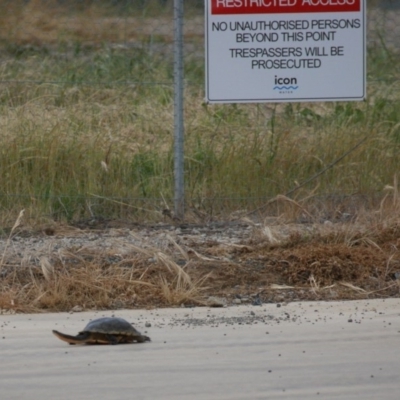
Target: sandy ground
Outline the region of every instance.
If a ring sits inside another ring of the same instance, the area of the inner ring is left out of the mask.
[[[52,328],[75,335],[90,318],[114,315],[112,311],[76,313],[0,315],[0,366],[1,398],[10,400],[15,399],[207,399],[398,399],[400,389],[398,343],[400,339],[400,299],[341,302],[310,302],[253,306],[235,306],[217,309],[191,308],[119,311],[114,314],[125,318],[151,337],[151,343],[108,346],[70,346],[51,335]]]

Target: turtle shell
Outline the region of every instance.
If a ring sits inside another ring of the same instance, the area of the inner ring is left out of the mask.
[[[74,344],[108,344],[131,343],[135,342],[142,343],[147,342],[152,340],[147,336],[142,334],[138,331],[128,322],[122,318],[108,317],[103,317],[89,322],[84,329],[78,335],[74,336],[66,334],[53,330],[53,334],[61,340],[73,345]]]
[[[140,336],[142,334],[132,326],[133,325],[121,318],[115,317],[104,317],[102,318],[96,319],[89,322],[86,326],[80,333],[84,333],[88,332],[93,333],[99,333],[113,335]]]

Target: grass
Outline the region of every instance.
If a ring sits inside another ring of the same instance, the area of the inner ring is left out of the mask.
[[[173,195],[173,112],[170,88],[158,88],[148,97],[149,88],[127,91],[117,87],[108,88],[42,84],[18,90],[3,100],[0,124],[3,134],[0,156],[2,194],[0,204],[6,210],[13,204],[30,212],[33,198],[38,213],[67,220],[89,214],[84,198],[93,203],[92,211],[97,214],[117,216],[121,208],[106,199],[120,199],[129,204],[135,198],[145,199],[151,204],[154,199],[166,198],[170,202]],[[286,193],[331,164],[331,168],[297,192],[297,196],[332,193],[343,194],[377,192],[390,183],[397,172],[397,157],[400,141],[399,99],[370,98],[375,104],[279,105],[272,119],[267,118],[265,106],[201,106],[201,98],[188,87],[186,105],[185,169],[187,201],[207,210],[207,203],[224,199],[227,213],[249,200],[254,207],[281,193]],[[361,145],[339,162],[334,163],[362,140]]]
[[[50,2],[47,9],[39,6],[40,2],[32,1],[24,6],[17,2],[8,4],[2,21],[11,28],[3,31],[0,70],[0,127],[2,132],[0,156],[0,208],[9,218],[24,208],[29,216],[71,221],[93,215],[153,220],[160,219],[162,209],[173,206],[173,119],[172,56],[168,51],[171,41],[171,6],[168,2],[155,16],[155,2],[145,2],[140,9],[130,9],[122,18],[117,8],[109,9],[102,3],[88,2],[85,6],[65,9]],[[367,193],[381,192],[397,172],[397,158],[400,142],[399,56],[383,47],[368,50],[368,99],[363,103],[335,103],[262,105],[204,105],[203,100],[203,53],[193,50],[187,52],[185,102],[185,171],[187,208],[222,216],[243,208],[254,209],[275,196],[294,192],[295,201],[311,195]],[[192,9],[189,13],[186,44],[190,46],[202,43],[201,20]],[[129,29],[123,27],[129,19]]]

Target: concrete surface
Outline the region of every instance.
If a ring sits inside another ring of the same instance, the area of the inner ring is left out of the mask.
[[[70,314],[0,315],[0,399],[19,399],[236,399],[400,399],[400,299],[389,299],[354,302],[308,303],[292,303],[287,305],[237,306],[219,309],[198,308],[91,312]],[[113,315],[120,316],[134,323],[137,328],[151,337],[151,343],[110,346],[70,346],[52,335],[51,330],[56,329],[66,333],[75,334],[84,327],[90,318]]]

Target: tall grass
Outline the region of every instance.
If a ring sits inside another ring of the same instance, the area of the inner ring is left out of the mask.
[[[161,218],[161,211],[173,198],[173,121],[172,54],[167,50],[171,39],[171,23],[162,13],[155,17],[153,11],[145,15],[137,10],[130,10],[128,28],[116,12],[94,6],[62,12],[62,7],[39,8],[39,2],[32,1],[26,6],[11,2],[2,17],[0,66],[0,213],[13,219],[23,207],[29,215],[71,220],[93,215],[140,218]],[[187,205],[208,212],[232,212],[240,208],[258,207],[274,196],[291,192],[296,198],[329,193],[346,194],[380,192],[398,172],[398,156],[400,148],[400,57],[386,49],[372,48],[368,55],[368,99],[362,103],[351,103],[207,105],[203,102],[204,61],[197,50],[192,50],[186,62],[185,115],[185,180]],[[193,28],[190,40],[198,46],[203,37]],[[169,15],[171,8],[168,2],[163,10]]]

